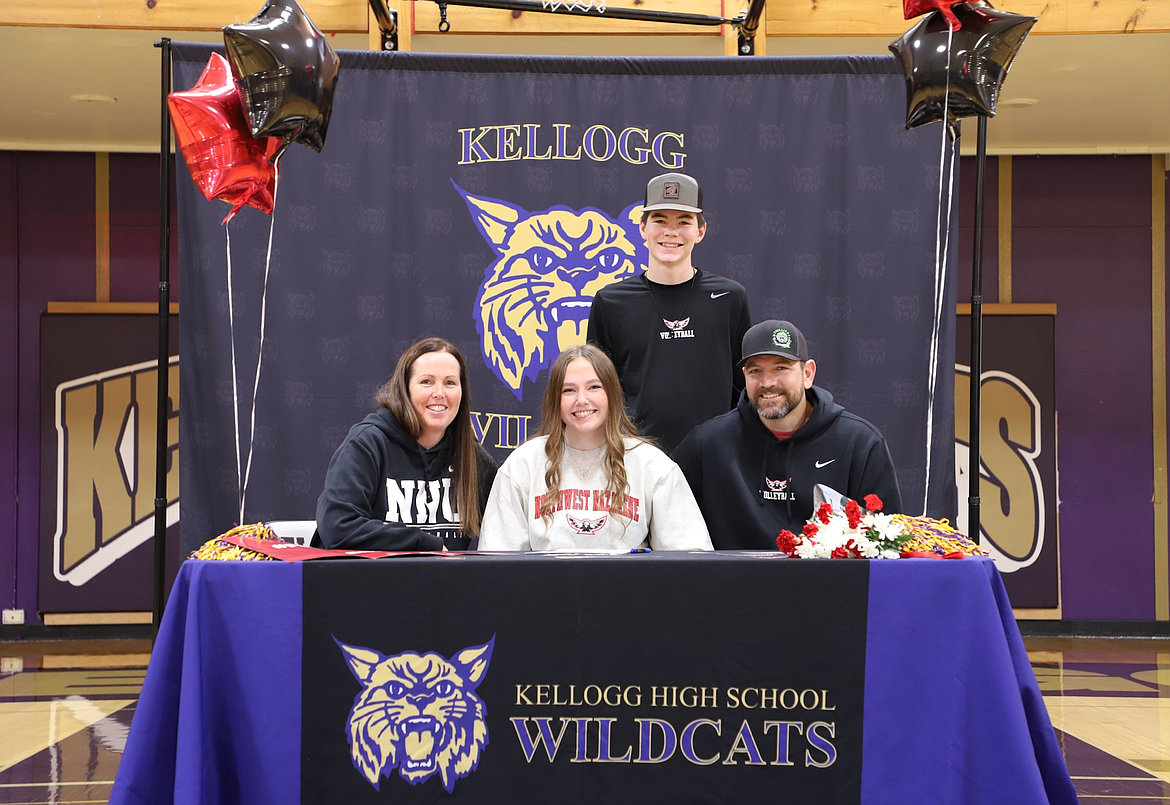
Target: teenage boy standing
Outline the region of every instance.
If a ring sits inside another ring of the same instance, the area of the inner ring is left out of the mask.
[[[601,346],[613,359],[623,386],[630,415],[642,434],[655,439],[669,454],[694,426],[732,409],[743,383],[737,368],[743,336],[751,324],[745,289],[735,281],[696,268],[692,263],[692,250],[706,235],[701,188],[695,179],[682,173],[668,173],[649,180],[639,229],[649,251],[646,272],[604,288],[594,297],[588,324],[588,340]]]

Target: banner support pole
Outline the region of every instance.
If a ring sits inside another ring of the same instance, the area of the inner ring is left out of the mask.
[[[157,638],[165,602],[166,562],[167,459],[169,396],[169,342],[170,196],[170,121],[167,100],[171,83],[171,39],[164,37],[153,45],[161,49],[160,134],[160,222],[158,338],[159,344],[157,367],[157,404],[154,521],[154,554],[152,640]]]
[[[970,326],[970,406],[968,484],[968,534],[975,543],[980,544],[980,499],[979,495],[980,471],[980,429],[982,326],[982,243],[983,239],[984,185],[986,165],[986,139],[987,117],[978,115],[976,172],[975,211],[973,242],[971,311]]]

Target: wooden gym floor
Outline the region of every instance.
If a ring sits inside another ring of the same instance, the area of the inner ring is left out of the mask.
[[[103,641],[0,641],[0,803],[59,803],[63,805],[107,802],[125,742],[149,656],[149,640]],[[1170,640],[1032,637],[1024,640],[1081,801],[1093,805],[1170,805]]]

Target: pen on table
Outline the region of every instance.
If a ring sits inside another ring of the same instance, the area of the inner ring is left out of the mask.
[[[648,548],[634,548],[630,550],[630,554],[645,553],[649,553],[653,549],[646,547]]]

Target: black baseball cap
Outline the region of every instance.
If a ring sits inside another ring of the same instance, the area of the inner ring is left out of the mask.
[[[798,328],[790,322],[781,320],[768,320],[750,327],[742,339],[742,358],[738,366],[742,366],[748,359],[761,355],[773,355],[795,361],[809,361],[810,357],[807,341]]]
[[[675,210],[702,214],[702,191],[697,181],[691,176],[680,173],[668,173],[654,177],[647,185],[643,213],[658,210]]]

